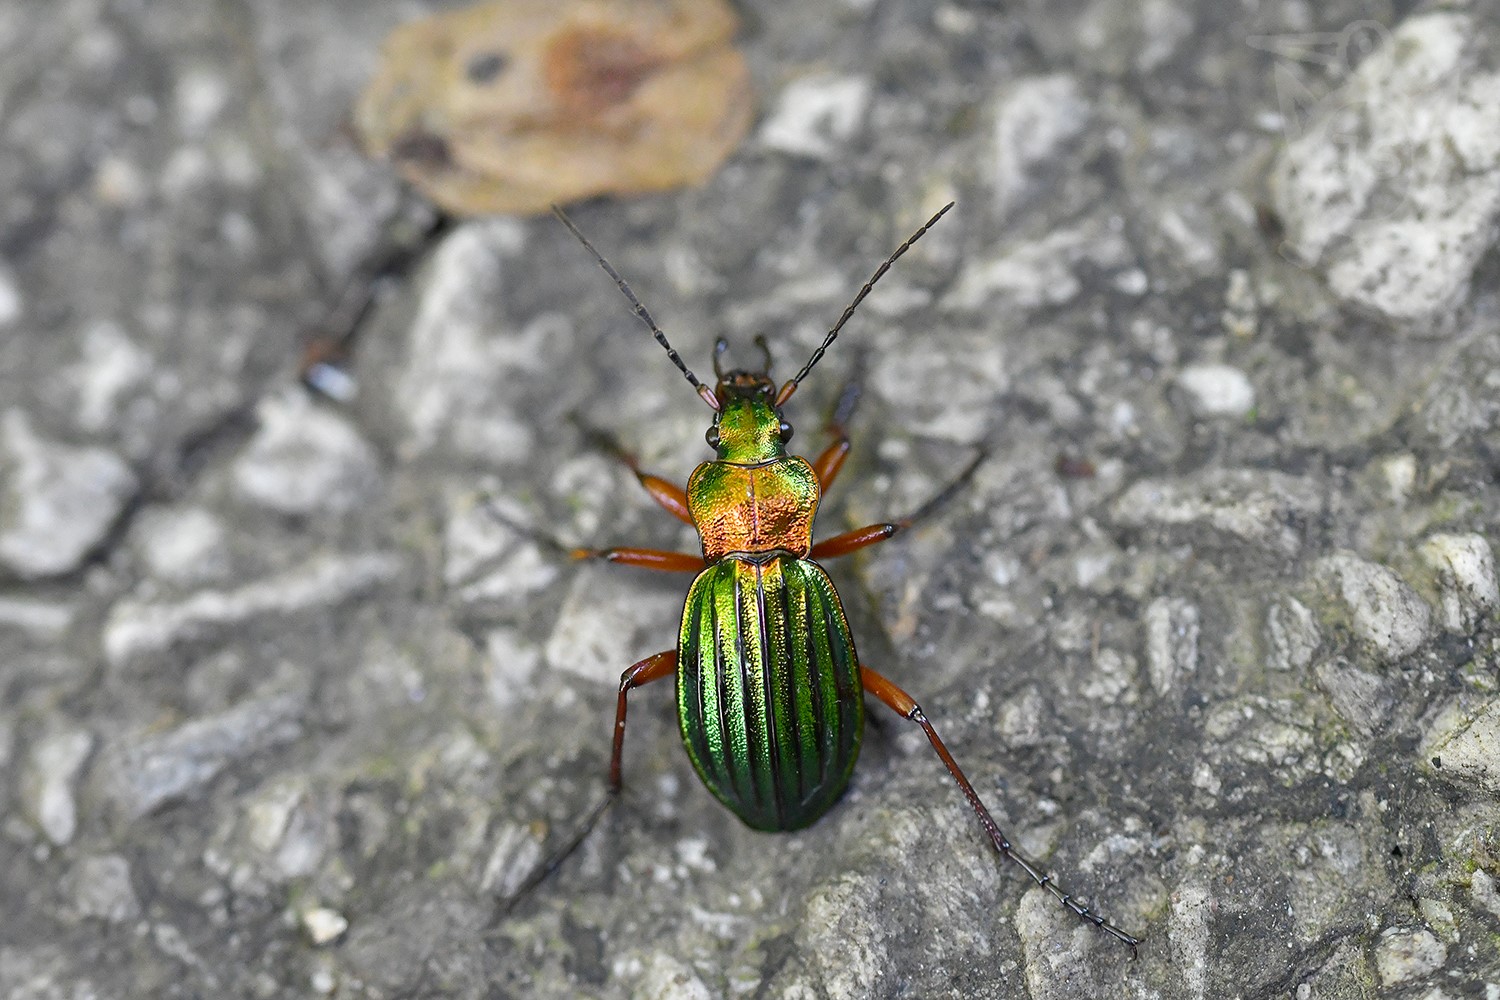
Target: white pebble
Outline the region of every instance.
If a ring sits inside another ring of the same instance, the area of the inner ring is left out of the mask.
[[[1244,373],[1233,367],[1221,364],[1200,364],[1185,367],[1178,375],[1176,383],[1187,395],[1193,410],[1199,417],[1220,417],[1239,418],[1245,416],[1254,408],[1256,399],[1254,387]]]
[[[825,73],[801,78],[788,84],[783,91],[776,107],[762,127],[760,138],[767,147],[791,154],[818,159],[832,159],[843,143],[852,138],[863,119],[869,102],[871,84],[862,77]]]
[[[338,912],[328,907],[314,907],[301,913],[301,920],[310,940],[316,947],[334,942],[346,932],[349,926],[348,920]]]

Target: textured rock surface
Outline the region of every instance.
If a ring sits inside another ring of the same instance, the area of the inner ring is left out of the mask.
[[[764,331],[784,376],[800,363],[882,256],[949,198],[960,204],[882,283],[788,408],[805,453],[847,372],[866,370],[853,455],[819,520],[824,533],[914,510],[984,442],[989,454],[967,489],[925,527],[833,567],[865,659],[916,695],[1013,840],[1144,942],[1138,963],[993,856],[920,732],[877,706],[850,793],[813,828],[777,837],[748,831],[701,789],[680,749],[667,684],[634,696],[623,800],[552,878],[511,899],[601,793],[619,671],[671,643],[686,580],[564,561],[526,525],[568,544],[694,545],[589,438],[606,425],[651,468],[680,481],[704,454],[706,412],[580,247],[551,220],[470,222],[445,231],[359,325],[349,405],[308,396],[297,381],[301,336],[323,323],[382,236],[424,216],[389,175],[358,157],[342,127],[390,26],[441,3],[57,0],[47,15],[0,8],[0,626],[0,994],[16,997],[696,998],[1456,998],[1500,993],[1500,637],[1494,541],[1500,537],[1500,299],[1495,245],[1500,4],[1195,1],[741,3],[742,43],[766,109],[738,154],[702,189],[633,202],[580,204],[573,212],[700,372],[718,335],[748,364]]]

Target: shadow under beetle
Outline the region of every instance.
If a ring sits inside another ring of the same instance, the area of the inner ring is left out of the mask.
[[[846,789],[861,743],[866,692],[920,727],[969,803],[994,847],[1071,912],[1135,950],[1140,941],[1095,913],[1015,851],[916,702],[895,684],[860,661],[838,594],[817,560],[842,556],[886,540],[930,514],[968,481],[984,456],[978,455],[949,486],[907,518],[876,524],[812,542],[812,525],[822,494],[834,483],[851,446],[845,426],[857,393],[844,392],[826,429],[833,439],[812,463],[785,450],[793,430],[780,411],[884,273],[953,206],[950,202],[891,254],[862,287],[801,370],[778,389],[770,377],[770,352],[763,338],[756,338],[765,358],[762,370],[720,370],[726,341],[717,341],[713,363],[718,383],[710,390],[685,364],[624,280],[558,207],[552,210],[610,277],[714,415],[705,439],[718,456],[696,467],[685,490],[640,469],[631,455],[613,447],[658,505],[699,532],[702,554],[637,548],[573,549],[571,555],[661,571],[697,573],[685,601],[676,648],[647,657],[623,672],[619,688],[607,796],[536,877],[543,877],[579,844],[620,791],[628,694],[635,688],[675,675],[680,734],[693,766],[708,789],[746,824],[761,831],[790,831],[814,823]]]

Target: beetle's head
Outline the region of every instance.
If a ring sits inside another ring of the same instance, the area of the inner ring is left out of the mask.
[[[716,344],[714,360],[718,381],[713,394],[718,404],[714,422],[705,434],[708,444],[716,449],[720,460],[742,463],[753,463],[769,461],[785,456],[785,445],[792,437],[792,427],[782,417],[776,403],[777,387],[770,377],[770,353],[764,337],[756,337],[764,356],[764,369],[757,371],[738,369],[724,372],[719,364],[728,344],[721,338]]]

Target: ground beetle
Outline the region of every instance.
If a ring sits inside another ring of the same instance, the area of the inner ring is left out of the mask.
[[[580,842],[620,790],[628,693],[653,681],[675,676],[681,737],[694,767],[709,791],[753,829],[791,831],[812,824],[830,808],[847,786],[862,741],[864,691],[921,728],[962,792],[995,848],[1072,912],[1135,950],[1140,940],[1097,915],[1014,850],[916,702],[888,679],[860,662],[839,597],[817,560],[841,556],[886,540],[932,512],[971,477],[983,453],[949,486],[907,518],[861,528],[813,543],[811,528],[822,494],[834,483],[851,446],[845,427],[854,394],[844,393],[827,428],[833,440],[812,463],[785,451],[793,430],[780,411],[884,273],[953,206],[948,204],[904,242],[866,282],[801,370],[778,389],[770,377],[770,353],[763,337],[756,340],[765,357],[762,371],[720,370],[726,342],[715,344],[716,386],[710,390],[686,365],[624,280],[559,208],[553,211],[623,292],[632,308],[715,415],[705,437],[718,456],[696,467],[684,490],[639,468],[631,455],[614,446],[655,502],[699,532],[702,554],[636,548],[574,549],[570,554],[660,571],[697,573],[685,602],[676,648],[647,657],[626,670],[620,680],[607,796],[538,876],[546,874]]]

